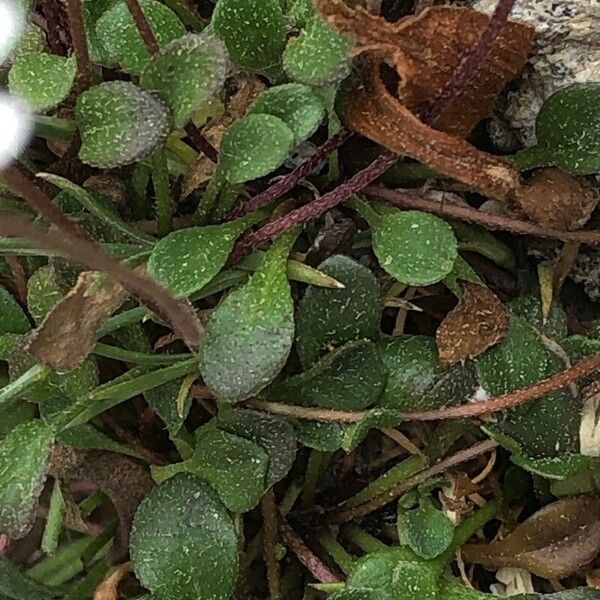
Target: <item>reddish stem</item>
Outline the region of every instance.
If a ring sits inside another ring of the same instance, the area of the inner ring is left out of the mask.
[[[218,161],[219,155],[217,150],[195,125],[191,121],[186,124],[185,129],[187,135],[190,139],[196,150],[203,152],[215,165]]]
[[[92,70],[86,36],[82,7],[82,0],[67,0],[66,4],[72,41],[77,64],[77,88],[78,92],[84,91],[91,85],[92,79]]]
[[[140,5],[138,0],[124,0],[130,12],[143,40],[147,47],[151,55],[155,54],[160,50],[157,40],[151,27]]]

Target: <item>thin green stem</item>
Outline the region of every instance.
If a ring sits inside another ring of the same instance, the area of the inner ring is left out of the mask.
[[[34,119],[35,133],[36,137],[40,137],[47,140],[53,140],[67,142],[71,142],[76,130],[76,126],[75,121],[54,116],[36,115]]]
[[[367,553],[378,552],[382,550],[389,550],[389,547],[378,539],[354,524],[347,524],[342,530],[342,535],[349,541],[365,552]]]
[[[127,350],[106,344],[98,342],[93,351],[96,355],[121,361],[141,365],[168,365],[175,364],[190,358],[191,354],[173,354],[169,355],[151,354]]]
[[[454,533],[454,538],[451,547],[453,549],[452,554],[465,543],[478,531],[487,523],[497,515],[501,507],[501,504],[498,498],[490,501],[481,508],[472,514],[456,527]]]
[[[170,135],[166,140],[165,147],[181,160],[185,164],[188,166],[192,166],[198,158],[199,154],[192,148],[190,146],[174,135]]]
[[[168,234],[172,229],[173,223],[173,208],[174,204],[171,195],[169,179],[169,174],[166,156],[164,150],[160,150],[153,156],[153,169],[152,176],[156,200],[156,210],[159,235],[164,236]]]
[[[306,468],[304,483],[301,500],[301,508],[306,509],[311,508],[314,504],[318,482],[329,458],[330,454],[316,450],[311,450]]]
[[[328,553],[343,572],[347,575],[349,574],[354,565],[356,558],[347,552],[331,532],[329,529],[319,535],[318,540],[323,549]]]
[[[39,364],[32,367],[16,379],[0,389],[0,411],[7,408],[25,392],[37,383],[47,378],[52,372],[51,367]]]

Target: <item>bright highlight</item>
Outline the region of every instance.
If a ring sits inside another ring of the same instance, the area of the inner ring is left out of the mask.
[[[0,94],[0,169],[4,167],[13,158],[17,157],[27,144],[32,131],[32,118],[25,106],[16,99],[6,94]]]
[[[6,59],[17,40],[25,24],[24,16],[18,5],[11,0],[0,0],[0,63]]]

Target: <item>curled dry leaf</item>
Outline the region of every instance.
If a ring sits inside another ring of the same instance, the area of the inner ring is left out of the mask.
[[[582,177],[576,177],[564,172],[557,168],[538,169],[533,175],[529,182],[521,187],[516,196],[517,205],[533,220],[542,225],[557,229],[569,230],[580,229],[588,220],[600,200],[600,190]]]
[[[96,342],[96,331],[103,321],[121,306],[129,296],[128,292],[118,283],[96,272],[84,272],[79,275],[77,283],[68,293],[48,314],[40,325],[32,334],[27,349],[43,363],[60,370],[70,370],[80,365],[92,351]]]
[[[342,0],[318,0],[317,5],[330,24],[357,39],[357,52],[371,52],[392,62],[400,78],[398,90],[400,102],[414,115],[421,115],[444,88],[452,74],[458,69],[465,56],[482,35],[490,20],[489,16],[469,8],[452,6],[439,6],[428,9],[415,16],[409,16],[391,24],[383,18],[369,14],[361,8],[352,11]],[[504,87],[524,66],[532,46],[534,29],[521,23],[509,22],[494,42],[493,46],[483,59],[475,77],[470,80],[462,91],[435,122],[436,129],[462,137],[466,136],[480,120],[489,115],[496,99]]]
[[[131,570],[131,564],[129,561],[118,566],[99,584],[94,593],[94,600],[118,600],[119,596],[118,588],[120,583]]]
[[[92,450],[82,451],[60,444],[55,447],[52,458],[50,472],[54,477],[87,483],[103,492],[111,500],[120,522],[119,528],[114,541],[111,559],[116,560],[123,557],[128,548],[131,525],[138,506],[154,485],[149,473],[145,467],[130,457],[112,452]]]
[[[487,544],[475,544],[463,546],[461,551],[464,562],[475,563],[492,568],[507,567],[516,567],[525,569],[539,576],[550,579],[562,579],[571,575],[594,560],[600,552],[600,498],[580,496],[566,498],[545,506],[516,528],[513,532],[503,539]]]
[[[238,89],[231,97],[223,114],[210,121],[204,128],[202,132],[208,141],[218,150],[225,132],[230,125],[245,114],[256,98],[266,87],[258,77],[250,75],[241,75],[238,79]],[[216,165],[205,154],[201,154],[190,168],[183,182],[182,196],[186,197],[196,189],[210,180],[215,173]]]
[[[463,295],[457,307],[449,313],[437,329],[436,338],[439,352],[440,366],[446,368],[454,364],[476,357],[492,346],[501,341],[505,336],[509,327],[509,318],[506,308],[493,292],[484,286],[465,281],[460,281]]]

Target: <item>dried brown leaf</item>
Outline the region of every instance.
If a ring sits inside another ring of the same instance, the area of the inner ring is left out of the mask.
[[[444,368],[477,356],[503,339],[509,329],[509,319],[508,314],[503,304],[491,290],[484,286],[461,280],[463,295],[459,303],[445,318],[437,329],[436,337],[439,353],[440,365]]]
[[[238,78],[238,89],[231,97],[223,115],[217,117],[209,122],[202,131],[206,139],[218,150],[225,132],[232,123],[244,115],[256,98],[267,87],[258,77],[249,75],[243,75]],[[215,172],[216,164],[202,153],[190,168],[184,179],[182,187],[182,196],[186,197],[211,179]]]
[[[588,220],[600,200],[600,190],[582,177],[575,177],[556,168],[537,169],[527,184],[521,187],[516,195],[516,201],[521,210],[534,221],[542,225],[557,229],[575,230],[581,228]]]
[[[461,550],[465,562],[480,564],[490,568],[509,567],[523,568],[539,576],[549,579],[561,579],[571,575],[594,560],[600,552],[600,498],[583,496],[565,498],[544,507],[520,525],[504,539],[487,544],[476,544],[463,546]]]
[[[95,591],[93,600],[118,600],[119,596],[118,588],[120,583],[131,570],[131,562],[126,562],[116,567],[98,586]]]
[[[97,272],[84,272],[79,275],[77,283],[57,305],[49,312],[40,325],[32,334],[27,349],[41,362],[59,370],[70,370],[80,365],[92,351],[97,340],[96,333],[99,326],[115,311],[122,305],[129,296],[128,292],[118,283]]]
[[[111,501],[119,518],[120,524],[114,543],[111,555],[112,561],[123,557],[127,551],[131,526],[137,507],[154,485],[147,469],[131,457],[107,451],[88,450],[83,451],[59,444],[54,450],[50,471],[53,476],[80,482],[85,482],[102,491]]]
[[[377,71],[373,70],[369,82],[362,88],[354,91],[351,97],[344,107],[344,118],[349,126],[366,137],[395,152],[418,160],[430,166],[440,173],[453,178],[466,184],[484,195],[503,200],[511,197],[520,186],[520,176],[517,170],[508,162],[479,150],[464,140],[430,127],[422,122],[387,91],[381,80]]]
[[[356,38],[359,52],[371,52],[393,63],[400,78],[398,91],[400,103],[417,116],[423,114],[444,88],[467,54],[484,32],[490,21],[489,16],[469,8],[452,6],[438,6],[425,10],[416,16],[408,16],[395,23],[390,23],[361,9],[352,10],[341,0],[318,0],[317,5],[331,25]],[[532,46],[534,29],[521,23],[509,22],[494,42],[490,50],[484,58],[476,74],[435,122],[435,128],[464,138],[479,121],[489,115],[496,99],[506,84],[522,70]]]

